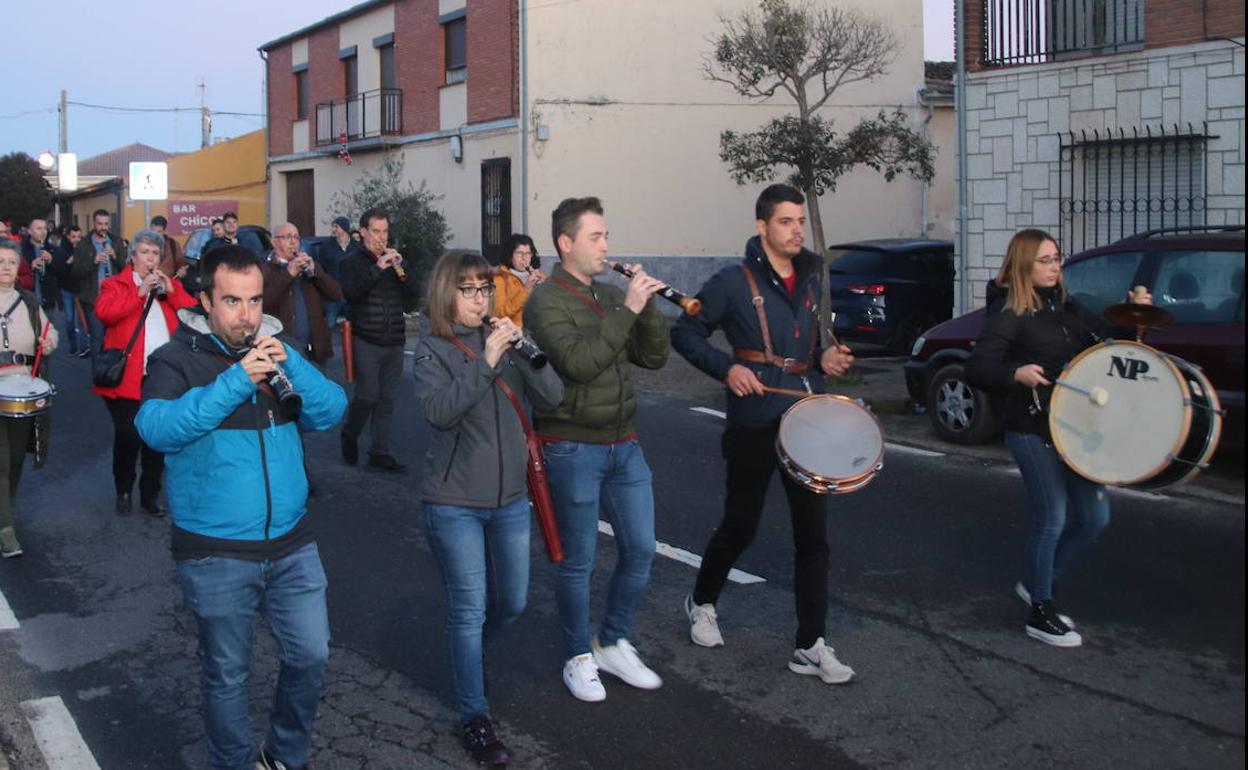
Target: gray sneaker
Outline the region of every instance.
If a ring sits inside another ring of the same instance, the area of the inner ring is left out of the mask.
[[[690,625],[690,632],[691,640],[697,645],[709,648],[724,646],[724,641],[718,626],[716,610],[713,604],[706,604],[696,605],[691,595],[687,595],[684,606]]]
[[[826,646],[821,636],[809,649],[796,649],[788,664],[789,669],[797,674],[817,676],[827,684],[842,684],[850,681],[855,673],[853,669],[839,661],[835,655],[833,648]]]
[[[7,558],[12,558],[17,557],[23,554],[23,549],[16,537],[14,527],[0,528],[0,557]]]

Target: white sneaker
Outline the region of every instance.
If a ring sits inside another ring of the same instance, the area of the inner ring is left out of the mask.
[[[700,646],[711,648],[725,645],[718,626],[716,610],[713,604],[707,604],[695,605],[691,595],[685,598],[685,609],[690,625],[690,634],[692,642]]]
[[[563,669],[563,681],[573,696],[579,700],[587,702],[599,702],[605,700],[606,692],[598,675],[598,667],[594,661],[594,657],[590,652],[573,657],[567,661]]]
[[[826,646],[821,636],[809,649],[796,649],[788,665],[790,670],[798,674],[819,676],[827,684],[839,684],[849,682],[854,676],[853,669],[843,664],[836,658],[833,648]]]
[[[653,690],[662,687],[662,679],[641,661],[635,649],[627,639],[621,639],[611,646],[602,647],[595,638],[593,642],[593,658],[599,669],[615,676],[628,684],[640,689]]]
[[[1021,599],[1030,607],[1032,604],[1029,591],[1020,580],[1015,586],[1015,593]],[[1072,630],[1076,628],[1075,624],[1069,616],[1059,613],[1058,618],[1068,627]]]

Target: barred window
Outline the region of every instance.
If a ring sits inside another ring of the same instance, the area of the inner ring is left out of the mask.
[[[1065,251],[1075,253],[1151,229],[1203,225],[1207,223],[1206,200],[1205,153],[1208,131],[1177,127],[1159,128],[1071,133],[1061,137],[1059,236]]]

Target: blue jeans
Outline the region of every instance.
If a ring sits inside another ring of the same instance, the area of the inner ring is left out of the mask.
[[[345,315],[345,309],[346,303],[343,299],[338,301],[323,301],[322,305],[324,318],[332,333],[336,325],[339,317]]]
[[[1036,434],[1006,431],[1005,443],[1016,460],[1027,492],[1031,519],[1031,527],[1025,551],[1024,582],[1034,602],[1052,599],[1052,583],[1064,574],[1075,561],[1085,553],[1109,522],[1110,512],[1106,488],[1084,478],[1067,466],[1052,445]]]
[[[556,597],[568,659],[591,651],[589,624],[589,586],[595,558],[600,507],[613,529],[618,553],[617,564],[610,581],[605,613],[597,637],[604,647],[628,638],[648,581],[655,549],[654,508],[651,472],[637,440],[607,445],[562,441],[545,444],[547,471],[565,558],[557,567]]]
[[[498,508],[476,508],[425,503],[424,510],[429,540],[441,570],[447,601],[447,625],[454,692],[462,720],[465,724],[477,715],[490,716],[484,690],[483,647],[498,631],[515,620],[525,608],[529,573],[530,507],[527,497]]]
[[[292,768],[306,766],[312,739],[312,728],[328,658],[329,631],[325,597],[327,583],[316,546],[313,542],[287,556],[273,561],[251,561],[215,556],[176,562],[186,603],[197,618],[202,685],[211,768],[251,770],[253,759],[252,735],[248,717],[248,684],[255,612],[261,611],[278,645],[280,670],[265,746],[269,754]]]
[[[87,322],[90,339],[91,349],[93,352],[102,349],[105,331],[104,324],[95,313],[95,301],[89,303],[81,301]]]
[[[71,353],[76,353],[80,351],[89,349],[90,342],[86,329],[80,329],[75,304],[76,297],[72,292],[61,290],[62,302],[66,319],[66,335],[69,340]]]

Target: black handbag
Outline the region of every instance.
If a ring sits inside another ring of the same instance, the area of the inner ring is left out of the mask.
[[[106,348],[101,347],[92,358],[92,381],[95,386],[103,388],[113,388],[119,386],[123,379],[129,354],[136,343],[139,334],[145,325],[146,318],[156,298],[155,292],[150,292],[141,316],[129,341],[124,349]]]

